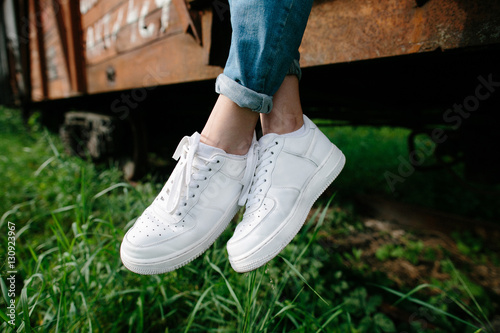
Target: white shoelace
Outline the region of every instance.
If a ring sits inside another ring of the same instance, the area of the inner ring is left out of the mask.
[[[182,215],[182,208],[188,207],[188,200],[193,197],[191,189],[199,188],[199,182],[208,179],[207,172],[211,171],[209,164],[210,160],[197,155],[195,156],[197,150],[200,142],[200,134],[195,132],[191,137],[185,136],[179,144],[173,156],[174,160],[178,160],[178,167],[173,171],[177,174],[171,176],[172,181],[171,188],[166,204],[166,211],[171,214],[175,212],[179,215]],[[243,206],[247,200],[249,190],[257,161],[258,147],[258,143],[254,132],[254,137],[247,156],[246,167],[244,175],[241,181],[243,188],[238,201],[239,206]]]
[[[248,196],[248,200],[246,204],[246,211],[250,212],[259,206],[266,195],[264,188],[268,181],[268,178],[273,167],[274,167],[273,162],[274,153],[271,149],[275,143],[273,139],[271,146],[269,144],[267,148],[261,148],[258,155],[258,158],[253,180],[251,184],[250,190]]]
[[[173,174],[171,190],[167,198],[166,208],[169,213],[173,213],[175,211],[179,211],[178,214],[183,215],[179,210],[187,206],[188,199],[194,195],[190,189],[198,188],[199,186],[198,182],[206,180],[207,176],[206,174],[211,168],[206,164],[210,161],[199,156],[195,159],[195,154],[199,145],[200,139],[200,133],[196,133],[190,137],[186,136],[180,142],[173,156],[174,159],[178,161],[179,168],[177,168],[176,175]]]
[[[255,170],[258,158],[259,150],[259,145],[256,136],[255,132],[254,132],[252,141],[251,145],[247,154],[247,160],[245,172],[241,182],[243,184],[243,188],[239,198],[238,205],[243,206],[248,199],[251,185]]]

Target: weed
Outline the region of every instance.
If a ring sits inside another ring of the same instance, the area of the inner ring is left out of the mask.
[[[485,305],[477,300],[477,288],[474,292],[474,285],[458,272],[458,271],[450,261],[446,261],[447,266],[453,274],[453,279],[443,288],[435,284],[423,284],[413,289],[405,294],[387,287],[378,285],[380,288],[400,298],[396,301],[394,305],[398,305],[404,301],[409,301],[419,306],[417,310],[411,315],[414,321],[419,323],[419,327],[423,325],[427,327],[429,323],[445,326],[452,330],[456,330],[447,319],[451,319],[464,325],[463,329],[470,328],[474,329],[474,332],[494,332],[493,327],[488,318],[489,314]],[[433,297],[427,302],[411,296],[425,289],[437,290],[439,294]],[[453,307],[460,309],[460,311],[453,311]],[[434,315],[429,314],[426,310],[430,310]],[[460,315],[454,314],[461,311]]]
[[[4,309],[0,307],[0,327],[3,331],[50,332],[258,332],[377,332],[395,332],[396,323],[381,309],[386,293],[369,291],[366,283],[369,279],[359,280],[355,276],[364,276],[364,270],[349,270],[342,263],[342,257],[334,249],[321,246],[320,238],[325,237],[325,229],[334,237],[341,237],[362,228],[360,221],[332,204],[333,197],[320,208],[316,209],[292,243],[276,258],[260,269],[244,274],[238,274],[231,270],[224,246],[232,231],[230,227],[203,256],[184,267],[171,273],[153,276],[137,275],[126,270],[119,259],[120,244],[125,232],[155,196],[161,186],[150,178],[133,186],[123,181],[121,173],[115,166],[97,167],[87,161],[64,155],[59,139],[37,127],[36,118],[31,119],[31,132],[27,134],[17,111],[0,108],[0,181],[8,186],[0,194],[0,230],[9,220],[16,223],[18,274],[16,331],[9,327]],[[349,252],[350,260],[363,265],[363,250],[354,248]],[[469,291],[476,299],[475,304],[483,300],[473,286],[462,278]],[[410,251],[414,257],[426,251],[416,242]],[[8,302],[5,284],[1,278],[2,301]],[[399,137],[401,133],[384,130],[385,135]],[[483,316],[475,314],[474,320],[489,315],[485,311]]]

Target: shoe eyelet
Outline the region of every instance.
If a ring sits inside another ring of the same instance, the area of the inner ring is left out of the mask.
[[[217,160],[216,163],[220,163],[220,160]]]
[[[275,144],[278,145],[279,144],[276,140]]]
[[[182,215],[180,211],[177,215],[180,216]]]
[[[194,194],[190,197],[194,198],[195,196],[195,194]]]
[[[199,188],[200,186],[198,184],[196,188]]]
[[[210,167],[208,171],[211,172],[212,170]]]

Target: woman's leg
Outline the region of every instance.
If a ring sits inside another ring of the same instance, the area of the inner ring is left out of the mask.
[[[275,130],[284,131],[288,130],[287,125],[302,125],[302,114],[298,91],[298,78],[301,74],[298,62],[299,54],[298,50],[312,5],[312,0],[280,0],[272,1],[250,0],[232,0],[230,4],[233,33],[229,55],[223,74],[217,78],[216,89],[220,96],[201,134],[201,142],[220,148],[229,153],[243,155],[248,151],[258,117],[253,111],[267,114],[273,110],[271,117],[261,117],[265,133],[269,126],[274,125],[285,126]],[[289,76],[285,79],[286,74],[295,74]],[[293,124],[289,124],[293,120],[297,121]],[[275,105],[273,109],[273,95]]]
[[[300,76],[300,69],[298,65],[299,51],[298,51],[312,6],[312,0],[230,0],[231,22],[233,31],[230,50],[224,73],[219,76],[216,83],[216,91],[227,97],[240,106],[262,113],[269,113],[273,107],[272,97],[280,87],[287,73],[292,73]]]
[[[299,81],[296,75],[287,75],[277,92],[273,98],[273,108],[271,113],[267,114],[261,114],[260,118],[262,129],[264,135],[271,133],[282,134],[293,132],[301,128],[304,124],[303,115],[299,94]]]
[[[217,78],[216,89],[220,96],[201,134],[196,133],[182,140],[174,155],[179,161],[174,171],[158,196],[139,218],[123,239],[121,249],[121,258],[127,268],[139,274],[156,274],[171,271],[188,263],[203,253],[223,231],[239,208],[237,204],[243,204],[248,197],[250,185],[257,181],[253,178],[258,160],[254,131],[260,113],[269,113],[273,107],[273,96],[276,92],[276,116],[261,116],[266,129],[279,132],[300,126],[298,115],[302,113],[298,99],[298,79],[290,77],[285,79],[286,73],[301,76],[298,64],[298,50],[313,0],[278,0],[274,1],[248,0],[230,0],[233,34],[229,57],[224,72]]]
[[[201,142],[211,146],[219,148],[230,154],[241,155],[245,155],[248,151],[252,142],[254,130],[259,117],[258,113],[254,112],[247,108],[240,107],[224,95],[220,95],[201,134]]]
[[[228,98],[221,94],[201,134],[201,142],[222,149],[231,154],[242,155],[246,154],[251,144],[254,130],[259,117],[258,113],[254,112],[247,108],[242,108]],[[263,132],[264,135],[270,133],[284,134],[298,130],[304,124],[303,119],[303,115],[299,93],[299,81],[297,75],[287,75],[276,93],[273,97],[273,107],[272,112],[265,114],[260,114],[260,118]]]
[[[310,119],[303,115],[299,98],[298,77],[289,75],[285,78],[273,99],[274,104],[271,114],[261,114],[261,121],[264,136],[259,140],[259,156],[251,186],[248,193],[245,212],[232,237],[227,244],[229,260],[234,270],[238,272],[248,272],[264,265],[280,253],[295,236],[301,228],[313,204],[323,192],[338,175],[344,166],[345,158],[343,154],[318,128]]]

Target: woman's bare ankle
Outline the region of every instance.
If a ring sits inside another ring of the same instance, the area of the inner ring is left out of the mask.
[[[272,111],[268,114],[262,114],[261,117],[262,130],[264,135],[269,133],[284,134],[293,132],[301,128],[304,123],[303,120],[303,114],[299,94],[299,83],[297,77],[293,75],[290,75],[285,77],[284,81],[276,93],[273,98],[273,106]]]
[[[245,155],[248,151],[252,142],[255,127],[259,117],[258,113],[254,112],[249,109],[240,107],[225,96],[220,95],[204,128],[201,134],[201,142],[214,147],[220,148],[229,154],[240,155]]]

